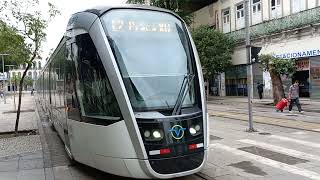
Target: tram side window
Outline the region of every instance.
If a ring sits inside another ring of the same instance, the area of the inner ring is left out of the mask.
[[[96,49],[89,35],[90,34],[83,34],[76,37],[76,43],[78,52],[77,65],[78,76],[80,84],[80,91],[79,96],[82,112],[84,116],[102,117],[105,119],[120,120],[121,116],[121,113],[116,99],[107,76],[103,65]]]
[[[63,65],[65,68],[65,88],[66,104],[68,108],[68,118],[71,119],[79,121],[81,121],[80,111],[79,107],[79,103],[76,89],[76,85],[75,80],[76,82],[75,66],[72,55],[70,54],[71,50],[70,51],[71,45],[67,46],[68,50],[67,60],[63,62],[65,63]]]

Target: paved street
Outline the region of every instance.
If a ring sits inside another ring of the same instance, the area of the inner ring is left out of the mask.
[[[247,115],[246,104],[237,102],[232,103],[210,100],[208,106],[210,117],[210,152],[208,162],[203,170],[196,175],[180,178],[181,180],[198,179],[230,180],[249,179],[320,179],[320,134],[317,129],[319,125],[318,119],[319,114],[314,111],[303,114],[276,113],[271,106],[258,105],[254,104],[254,116],[255,122],[254,127],[259,131],[252,133],[244,132],[247,128]],[[126,179],[105,173],[90,167],[77,163],[71,163],[56,132],[51,127],[51,123],[42,111],[40,106],[35,104],[33,98],[29,94],[25,94],[22,103],[23,111],[19,130],[35,130],[36,132],[23,136],[15,137],[7,135],[3,132],[13,130],[14,124],[13,99],[8,98],[6,106],[0,101],[1,118],[0,125],[3,130],[0,136],[0,180],[48,180],[66,180],[121,179]],[[29,123],[34,124],[29,127]]]
[[[315,179],[320,179],[320,150],[320,135],[319,130],[320,124],[319,103],[305,100],[303,106],[307,112],[300,114],[299,113],[289,114],[286,109],[284,113],[277,113],[270,104],[271,100],[253,100],[254,128],[259,132],[249,133],[245,131],[248,127],[248,115],[246,98],[234,98],[228,97],[224,98],[218,97],[211,97],[208,103],[208,108],[210,116],[210,137],[211,141],[208,168],[203,171],[203,173],[214,179]]]
[[[210,156],[208,164],[208,168],[202,172],[212,178],[217,180],[224,179],[296,179],[320,179],[320,133],[307,131],[303,131],[287,128],[261,124],[255,124],[255,128],[259,131],[252,133],[245,132],[247,126],[247,122],[218,117],[212,117],[211,122],[211,135]]]

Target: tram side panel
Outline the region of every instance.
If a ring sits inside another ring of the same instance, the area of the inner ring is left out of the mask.
[[[66,74],[73,70],[76,74],[71,73],[66,80],[66,99],[68,110],[68,126],[71,150],[74,158],[78,161],[89,165],[101,170],[114,174],[128,177],[132,177],[126,165],[125,159],[137,159],[136,153],[126,126],[121,116],[114,117],[119,110],[114,104],[116,102],[107,76],[95,47],[89,34],[85,33],[77,36],[75,42],[71,44],[71,48],[67,48],[73,55],[66,68],[69,68]],[[142,179],[147,177],[140,169],[144,176],[140,176]],[[101,118],[103,114],[105,118]],[[74,51],[76,49],[79,51]]]

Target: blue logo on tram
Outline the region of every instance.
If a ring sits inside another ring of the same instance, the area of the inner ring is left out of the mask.
[[[187,129],[182,127],[183,126],[177,125],[175,125],[168,131],[171,132],[172,137],[177,140],[181,139],[184,135],[184,131]]]

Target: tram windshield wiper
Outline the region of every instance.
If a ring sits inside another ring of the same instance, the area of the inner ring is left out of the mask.
[[[172,115],[176,115],[180,114],[181,109],[185,98],[189,90],[191,85],[192,85],[192,80],[194,79],[194,75],[192,74],[186,74],[184,77],[179,93],[175,104],[174,107],[173,112],[172,110]]]

